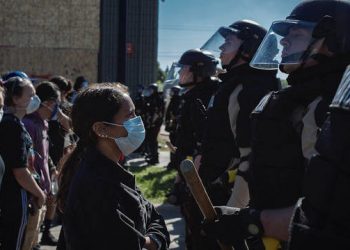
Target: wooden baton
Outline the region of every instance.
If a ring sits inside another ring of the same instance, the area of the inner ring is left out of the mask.
[[[181,162],[180,167],[182,173],[191,192],[205,219],[209,221],[213,221],[217,218],[217,214],[208,195],[200,178],[196,170],[192,161],[186,159]],[[223,245],[222,243],[218,242],[222,250],[232,250],[232,247]]]

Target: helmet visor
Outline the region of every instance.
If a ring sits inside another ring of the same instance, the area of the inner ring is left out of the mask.
[[[228,27],[220,27],[208,40],[200,49],[203,50],[211,51],[216,58],[220,58],[220,54],[222,53],[222,49],[220,49],[222,46],[226,44],[229,37],[238,33],[238,30]],[[231,50],[235,49],[237,48],[231,48],[233,49]]]
[[[279,65],[299,64],[311,55],[310,46],[314,40],[312,36],[313,31],[316,25],[316,23],[294,20],[286,20],[282,21],[277,21],[273,23],[268,32],[254,56],[250,64],[251,67],[268,70],[273,70],[278,69]]]
[[[167,72],[166,76],[165,81],[174,81],[172,80],[178,79],[178,74],[179,68],[177,66],[178,63],[177,62],[173,62],[170,68]]]

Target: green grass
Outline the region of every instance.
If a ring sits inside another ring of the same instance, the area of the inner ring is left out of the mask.
[[[173,186],[173,184],[176,174],[176,170],[168,170],[163,167],[150,166],[146,167],[130,167],[129,169],[136,177],[136,181],[137,185],[141,190],[145,197],[154,204],[161,204],[165,202],[166,198],[166,194],[170,191]]]

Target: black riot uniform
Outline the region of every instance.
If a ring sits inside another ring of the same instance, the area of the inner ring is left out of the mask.
[[[146,131],[145,146],[146,152],[148,155],[147,162],[150,164],[155,164],[159,163],[158,142],[157,138],[160,131],[160,128],[163,122],[164,110],[164,102],[158,90],[157,84],[151,84],[146,90],[144,96],[144,100],[142,116]]]
[[[170,101],[169,105],[168,105],[165,117],[165,131],[169,132],[169,138],[172,145],[175,145],[177,137],[177,127],[180,114],[180,108],[181,98],[179,93],[181,88],[181,87],[177,86],[173,86],[170,91],[171,98]],[[170,161],[166,169],[170,169],[175,168],[174,163],[175,158],[175,154],[174,152],[170,152]]]
[[[229,65],[224,65],[228,73],[219,74],[222,83],[214,98],[213,102],[208,110],[208,118],[204,135],[202,150],[202,158],[199,173],[211,197],[212,201],[215,205],[225,205],[230,195],[230,189],[216,185],[212,185],[212,182],[225,172],[233,163],[236,158],[239,163],[247,161],[247,157],[250,146],[250,125],[249,116],[251,112],[265,94],[278,88],[279,82],[276,78],[276,71],[269,71],[267,72],[251,68],[248,63],[265,35],[266,30],[254,21],[246,20],[234,22],[230,27],[221,27],[218,32],[221,36],[225,37],[229,34],[233,34],[243,41],[236,55],[231,61]],[[236,66],[239,59],[243,59],[246,63]]]
[[[219,85],[219,80],[211,77],[216,74],[216,69],[218,62],[214,56],[209,52],[196,49],[187,51],[182,55],[177,65],[181,68],[180,73],[180,86],[186,88],[185,92],[181,97],[180,114],[177,129],[177,139],[175,145],[177,148],[175,155],[174,166],[178,168],[182,160],[189,156],[194,158],[200,151],[203,135],[203,130],[206,118],[206,112],[209,102]],[[184,183],[175,183],[174,188],[177,194],[177,197],[181,206],[181,211],[185,219],[186,225],[186,248],[190,250],[197,250],[213,249],[207,239],[201,235],[200,221],[203,219],[196,203],[186,188]],[[182,80],[182,76],[191,75],[191,80]],[[186,69],[190,70],[186,73],[184,73]]]
[[[349,172],[350,160],[349,154],[350,150],[350,135],[349,131],[350,123],[350,68],[348,68],[346,73],[330,107],[330,115],[324,124],[316,145],[317,154],[313,156],[307,169],[305,180],[305,184],[303,189],[305,197],[299,200],[293,217],[291,234],[290,249],[350,249],[350,229],[349,225],[350,215],[350,200],[349,191],[350,176]]]
[[[292,223],[292,232],[290,244],[290,249],[350,249],[350,226],[349,228],[350,212],[349,186],[350,180],[349,170],[350,160],[350,133],[349,129],[350,123],[350,68],[348,68],[330,107],[330,115],[324,124],[316,145],[317,154],[311,160],[306,173],[304,189],[305,198],[300,199],[296,208]]]
[[[177,148],[176,154],[175,161],[176,166],[179,166],[180,162],[188,156],[193,157],[199,153],[202,141],[203,135],[204,124],[206,119],[206,110],[208,106],[209,102],[213,95],[216,91],[219,85],[219,80],[207,78],[202,82],[198,83],[191,89],[186,92],[182,97],[182,101],[180,113],[179,122],[177,129],[177,139],[175,144]]]
[[[337,85],[346,66],[344,62],[333,60],[334,65],[322,64],[291,74],[287,79],[290,86],[280,91],[271,93],[264,98],[252,113],[253,131],[252,152],[249,175],[250,205],[255,208],[261,209],[272,208],[281,208],[293,205],[301,195],[301,186],[306,165],[314,152],[314,145],[319,131],[325,119],[329,104],[336,90]]]
[[[298,60],[301,66],[290,74],[287,80],[291,86],[278,92],[270,94],[263,99],[252,114],[253,124],[253,151],[251,161],[251,179],[249,186],[251,193],[251,206],[258,209],[275,208],[281,208],[293,205],[301,195],[302,182],[306,165],[311,157],[316,152],[314,146],[319,132],[326,117],[329,105],[335,93],[343,73],[349,62],[349,54],[344,52],[349,51],[348,33],[347,28],[349,18],[345,18],[350,12],[350,4],[344,1],[315,1],[303,2],[297,6],[286,20],[273,23],[271,30],[288,40],[288,34],[291,27],[302,28],[311,32],[313,38],[304,52],[283,57],[280,66],[283,71],[286,64],[291,63],[299,56]],[[312,48],[319,39],[324,39],[326,46],[334,54],[330,57],[320,53],[312,54]],[[307,58],[313,58],[318,64],[304,68],[304,63]],[[259,58],[259,51],[255,57]]]
[[[349,126],[349,117],[346,112],[348,101],[349,91],[342,87],[333,102],[329,111],[328,106],[332,100],[339,82],[347,65],[350,61],[350,41],[349,22],[350,5],[348,1],[330,1],[314,0],[301,2],[284,21],[277,21],[272,24],[271,28],[251,63],[255,67],[269,69],[278,67],[289,74],[288,81],[289,87],[280,91],[271,93],[263,98],[252,114],[253,124],[252,154],[249,175],[249,189],[251,193],[250,207],[241,210],[225,207],[217,208],[223,216],[216,222],[207,227],[220,240],[230,243],[243,238],[251,242],[262,236],[264,231],[259,210],[273,208],[277,210],[270,210],[275,221],[282,218],[280,213],[284,208],[294,206],[299,197],[306,195],[297,204],[289,229],[291,242],[289,249],[349,249],[349,231],[348,227],[349,215],[348,174],[346,168],[349,161],[349,134],[347,130]],[[276,44],[279,38],[283,47],[282,58],[270,57],[271,45]],[[328,111],[332,112],[330,118],[325,121]],[[266,225],[270,230],[278,225]],[[301,187],[304,178],[304,188]],[[296,49],[288,51],[291,47]]]

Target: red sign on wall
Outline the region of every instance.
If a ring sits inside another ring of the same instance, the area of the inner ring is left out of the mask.
[[[133,56],[134,51],[133,44],[129,42],[126,44],[126,49],[127,55],[131,56],[132,54]]]

